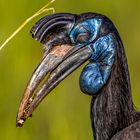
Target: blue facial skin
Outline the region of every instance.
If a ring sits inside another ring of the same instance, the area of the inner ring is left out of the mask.
[[[92,42],[97,36],[99,29],[101,25],[101,20],[99,19],[93,18],[95,19],[90,19],[77,24],[77,26],[76,24],[72,30],[71,28],[70,36],[71,40],[74,45],[74,46],[78,47],[82,47],[80,46],[86,45]],[[81,40],[77,39],[81,36],[86,36],[85,40]]]
[[[112,66],[114,62],[115,50],[115,46],[112,35],[109,34],[109,35],[104,36],[98,39],[94,44],[90,44],[90,46],[93,51],[92,57],[90,59],[90,63],[87,65],[86,65],[81,74],[80,79],[80,84],[81,90],[85,93],[93,95],[94,94],[98,92],[104,85],[107,81],[111,72]]]
[[[109,34],[101,37],[95,41],[96,37],[97,39],[98,34],[101,24],[101,20],[99,19],[93,18],[95,19],[90,19],[80,23],[75,26],[70,33],[70,36],[73,43],[76,47],[84,47],[82,46],[89,47],[93,51],[92,55],[89,61],[90,61],[90,63],[86,65],[82,72],[80,76],[80,87],[83,92],[90,95],[95,95],[106,83],[110,75],[113,63],[114,63],[115,55],[115,45],[114,40],[112,34]]]

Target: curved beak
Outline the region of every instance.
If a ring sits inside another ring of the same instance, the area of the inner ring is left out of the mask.
[[[16,125],[18,126],[22,126],[26,119],[32,115],[32,113],[35,109],[48,94],[65,78],[72,72],[86,61],[88,60],[91,55],[92,52],[90,48],[85,46],[77,48],[71,45],[66,44],[56,45],[52,47],[53,42],[48,45],[44,45],[48,48],[44,55],[40,63],[37,67],[33,73],[31,78],[26,88],[20,103],[16,120]]]

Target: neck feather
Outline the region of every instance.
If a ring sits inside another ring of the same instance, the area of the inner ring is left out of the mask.
[[[117,42],[117,48],[116,46],[117,53],[115,57],[115,61],[112,68],[112,73],[111,71],[110,77],[106,85],[100,90],[98,95],[97,96],[92,98],[91,109],[91,118],[93,131],[95,140],[110,140],[112,136],[116,134],[119,131],[133,123],[138,120],[138,115],[135,111],[133,105],[131,94],[131,90],[127,62],[123,46],[121,41],[120,38],[116,38]]]

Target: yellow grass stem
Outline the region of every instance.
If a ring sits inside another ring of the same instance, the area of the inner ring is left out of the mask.
[[[14,32],[10,35],[0,47],[0,49],[1,51],[3,47],[14,37],[17,33],[23,29],[23,27],[24,27],[33,19],[41,14],[46,12],[51,11],[54,13],[55,13],[55,9],[53,7],[49,8],[47,8],[50,4],[54,2],[56,0],[52,0],[48,3],[34,14],[30,17],[25,20]]]

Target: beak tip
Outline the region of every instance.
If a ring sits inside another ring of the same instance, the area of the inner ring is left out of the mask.
[[[17,120],[16,123],[16,127],[22,127],[25,121],[26,120],[21,119],[19,120]]]
[[[28,117],[32,117],[32,114],[28,115],[25,117],[22,116],[21,118],[21,114],[17,116],[16,123],[16,127],[22,127],[24,123]]]

